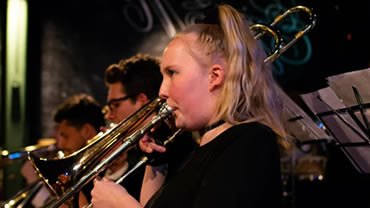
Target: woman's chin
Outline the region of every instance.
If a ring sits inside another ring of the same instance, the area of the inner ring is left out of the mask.
[[[180,119],[176,119],[175,124],[176,128],[183,129],[185,127],[183,123],[183,122],[180,121]]]

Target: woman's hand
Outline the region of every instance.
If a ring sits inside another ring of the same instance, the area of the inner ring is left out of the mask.
[[[162,153],[166,151],[166,148],[163,146],[156,144],[154,139],[147,134],[139,141],[139,143],[140,149],[144,152],[148,153],[152,153],[154,151],[160,152]]]
[[[118,208],[137,208],[141,207],[141,206],[138,201],[137,201],[127,192],[125,188],[120,185],[108,180],[108,179],[103,178],[102,180],[97,180],[95,179],[94,183],[94,187],[91,192],[92,198],[91,202],[92,202],[94,208],[105,208],[109,207],[113,208],[117,207]]]

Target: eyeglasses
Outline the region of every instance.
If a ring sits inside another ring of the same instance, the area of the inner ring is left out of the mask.
[[[119,107],[121,101],[123,101],[128,99],[133,96],[129,95],[126,95],[126,96],[120,98],[112,99],[107,103],[107,105],[111,111],[114,109]]]

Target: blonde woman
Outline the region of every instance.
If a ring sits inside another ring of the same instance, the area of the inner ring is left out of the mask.
[[[279,143],[284,144],[286,135],[281,117],[282,106],[277,93],[277,86],[268,67],[264,64],[265,54],[249,30],[248,24],[235,9],[227,5],[222,5],[207,14],[206,23],[189,26],[186,30],[176,35],[164,51],[162,58],[161,71],[163,78],[159,94],[174,110],[175,123],[178,128],[201,133],[200,145],[189,157],[178,172],[165,180],[166,175],[162,167],[147,166],[139,203],[123,189],[108,181],[96,181],[92,193],[94,207],[142,207],[159,208],[223,207],[279,207],[281,198]],[[165,152],[165,148],[155,144],[147,137],[140,141],[141,150],[149,153],[153,151]]]

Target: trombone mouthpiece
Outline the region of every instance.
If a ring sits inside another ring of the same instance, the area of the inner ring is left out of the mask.
[[[162,117],[166,117],[167,116],[173,112],[173,108],[168,105],[167,103],[163,103],[159,111],[159,115]]]

